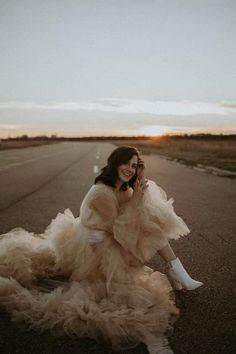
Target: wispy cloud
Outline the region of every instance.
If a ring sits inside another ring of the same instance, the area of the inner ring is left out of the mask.
[[[11,130],[13,131],[23,127],[22,125],[6,124],[0,124],[0,130]]]
[[[12,101],[0,102],[0,109],[38,110],[47,110],[70,111],[91,111],[110,112],[130,114],[147,114],[160,116],[167,115],[183,116],[200,115],[202,114],[207,115],[224,115],[236,113],[236,104],[203,102],[185,101],[158,101],[136,100],[109,98],[92,101],[64,102],[56,102],[46,103],[31,101]]]

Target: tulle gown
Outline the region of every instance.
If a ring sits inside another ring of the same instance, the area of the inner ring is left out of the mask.
[[[179,313],[175,305],[171,284],[165,275],[144,265],[160,249],[166,245],[169,239],[177,239],[181,236],[187,235],[190,231],[185,223],[174,211],[172,197],[168,200],[164,190],[153,182],[149,180],[149,186],[141,198],[133,198],[131,188],[126,191],[117,191],[113,188],[101,183],[92,186],[82,202],[79,217],[74,217],[70,209],[58,214],[42,234],[37,235],[20,228],[14,229],[0,236],[0,306],[9,312],[14,320],[27,322],[30,327],[42,330],[50,329],[57,333],[93,338],[99,342],[109,342],[115,350],[133,347],[142,342],[146,343],[147,337],[168,334]]]

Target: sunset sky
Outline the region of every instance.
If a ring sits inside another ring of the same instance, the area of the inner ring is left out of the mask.
[[[193,132],[236,133],[236,0],[201,0],[197,1],[181,0],[69,0],[34,1],[30,0],[0,0],[0,138],[25,134],[32,136],[41,134],[65,136],[106,135],[157,135],[165,133]]]

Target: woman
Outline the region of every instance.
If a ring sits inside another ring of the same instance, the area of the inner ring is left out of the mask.
[[[144,164],[137,149],[127,146],[122,146],[115,149],[109,157],[106,165],[85,197],[80,208],[80,217],[75,218],[68,208],[63,214],[59,213],[42,235],[35,235],[17,227],[1,237],[0,270],[0,303],[15,319],[28,322],[32,328],[52,329],[60,333],[93,338],[99,341],[106,341],[112,344],[114,350],[133,347],[142,342],[146,344],[150,353],[172,353],[165,336],[170,332],[179,312],[174,303],[172,288],[166,276],[144,265],[157,251],[170,265],[169,277],[177,289],[194,289],[202,285],[189,276],[169,245],[169,239],[176,239],[191,232],[183,220],[176,215],[172,206],[173,199],[167,200],[165,192],[153,182],[144,178]]]

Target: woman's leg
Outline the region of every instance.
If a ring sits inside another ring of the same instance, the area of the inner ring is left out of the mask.
[[[168,244],[164,247],[158,251],[159,255],[167,262],[169,262],[177,258],[174,252],[169,243],[168,241]]]
[[[176,256],[169,243],[168,241],[168,244],[160,250],[158,252],[163,259],[167,262],[170,268],[169,271],[169,275],[172,279],[174,283],[174,285],[177,290],[181,290],[184,286],[184,288],[190,290],[194,290],[204,284],[191,278],[183,266],[180,260]]]

